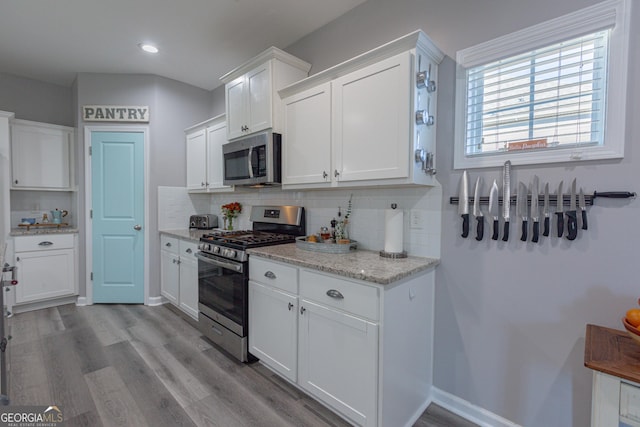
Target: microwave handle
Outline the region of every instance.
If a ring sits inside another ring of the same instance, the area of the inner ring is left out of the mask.
[[[253,147],[251,147],[249,148],[248,157],[248,161],[249,177],[252,178],[254,177],[253,173],[252,158]]]

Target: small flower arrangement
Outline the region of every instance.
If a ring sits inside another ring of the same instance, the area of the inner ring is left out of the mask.
[[[233,230],[233,218],[237,217],[238,214],[242,212],[242,205],[237,202],[233,202],[220,206],[224,217],[224,221],[225,225],[224,228],[228,230]]]

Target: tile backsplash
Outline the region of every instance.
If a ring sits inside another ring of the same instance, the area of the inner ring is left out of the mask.
[[[241,188],[232,193],[210,194],[189,194],[184,187],[159,187],[158,200],[158,222],[160,230],[186,228],[189,215],[193,214],[212,213],[218,215],[221,228],[223,219],[219,208],[224,204],[237,201],[243,205],[243,211],[234,221],[234,229],[250,229],[252,225],[249,219],[251,205],[297,205],[305,207],[307,220],[307,234],[317,233],[322,226],[330,226],[331,218],[337,218],[338,206],[345,214],[349,198],[353,194],[349,230],[349,237],[359,242],[359,248],[377,251],[384,249],[385,231],[385,210],[394,202],[404,213],[403,247],[411,255],[419,256],[440,257],[440,242],[442,191],[441,187],[387,188],[375,188],[344,190],[284,191],[279,188],[247,189]],[[413,210],[421,220],[420,228],[410,228],[410,214]]]

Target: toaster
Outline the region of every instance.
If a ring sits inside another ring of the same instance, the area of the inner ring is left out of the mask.
[[[218,226],[218,220],[216,215],[210,214],[204,214],[200,215],[190,215],[189,228],[192,229],[210,229],[214,228]]]

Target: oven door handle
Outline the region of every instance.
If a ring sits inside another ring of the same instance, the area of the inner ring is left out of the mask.
[[[199,252],[195,252],[195,257],[204,262],[235,271],[241,273],[243,272],[243,265],[239,263],[230,262],[226,262],[222,260],[204,255]]]

